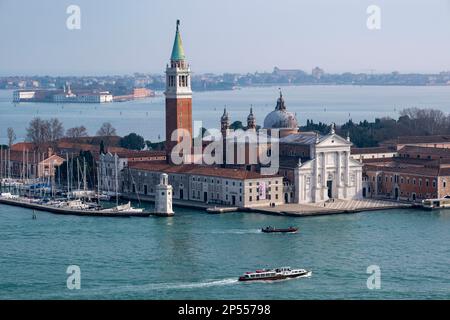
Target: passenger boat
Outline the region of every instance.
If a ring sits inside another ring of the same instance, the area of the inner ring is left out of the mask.
[[[308,271],[304,269],[292,269],[289,267],[280,267],[282,268],[268,269],[257,270],[254,272],[248,272],[241,276],[238,280],[241,281],[269,281],[289,279],[290,278],[309,277],[312,275],[312,271]]]
[[[438,199],[426,199],[422,201],[422,206],[423,208],[428,210],[444,208],[450,208],[450,197],[446,196],[446,197]]]
[[[267,227],[262,229],[261,231],[265,233],[296,233],[298,230],[298,228],[294,227],[284,228],[278,229],[271,226],[269,226]]]

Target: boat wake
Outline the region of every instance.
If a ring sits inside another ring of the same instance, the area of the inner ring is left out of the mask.
[[[226,230],[218,230],[212,231],[212,233],[217,234],[254,234],[261,233],[261,229],[230,229]]]
[[[88,289],[82,290],[86,293],[95,295],[98,294],[110,294],[133,293],[139,292],[142,293],[156,291],[180,290],[184,290],[222,286],[232,285],[238,283],[238,281],[236,278],[225,278],[227,279],[215,280],[210,280],[198,282],[190,282],[168,283],[154,283],[139,285],[129,285],[117,287],[106,287],[93,289],[91,290]]]

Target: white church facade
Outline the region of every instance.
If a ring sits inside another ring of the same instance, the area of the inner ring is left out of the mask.
[[[298,203],[314,203],[323,202],[332,199],[338,199],[349,200],[362,198],[362,169],[363,165],[359,162],[351,158],[350,154],[351,142],[339,136],[332,131],[329,135],[318,137],[316,142],[310,144],[312,158],[302,163],[300,159],[297,166],[294,170],[294,197],[293,202]]]

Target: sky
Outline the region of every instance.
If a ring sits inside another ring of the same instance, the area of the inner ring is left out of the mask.
[[[284,69],[300,69],[309,71],[317,65],[330,73],[353,72],[411,72],[430,73],[450,70],[450,0],[228,0],[7,0],[0,0],[0,75],[101,75],[130,74],[136,72],[163,73],[170,56],[177,18],[181,20],[181,33],[187,58],[194,73],[253,72],[272,71],[275,66]],[[66,27],[67,9],[71,5],[78,5],[81,10],[81,30],[70,30]],[[377,5],[381,11],[381,30],[368,30],[366,22],[369,16],[366,11],[370,5]]]

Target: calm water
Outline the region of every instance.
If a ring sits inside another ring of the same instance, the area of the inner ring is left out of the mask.
[[[450,113],[450,87],[375,87],[351,86],[292,86],[283,88],[284,96],[289,110],[296,112],[300,123],[305,124],[307,119],[318,121],[344,123],[350,118],[356,121],[388,116],[397,117],[400,110],[407,107],[433,107]],[[99,105],[79,104],[67,104],[63,106],[49,103],[22,103],[15,106],[12,102],[12,91],[0,91],[0,143],[6,143],[6,127],[13,126],[19,139],[23,139],[28,122],[36,115],[45,118],[58,117],[66,127],[85,125],[91,134],[95,134],[103,122],[109,121],[117,128],[118,134],[123,135],[134,131],[152,141],[158,140],[158,135],[164,140],[164,100],[161,94],[155,98],[137,101]],[[258,123],[262,124],[266,114],[274,109],[278,95],[278,87],[266,87],[262,88],[246,88],[234,91],[210,92],[194,93],[193,112],[194,120],[203,121],[203,126],[210,128],[218,128],[224,105],[227,105],[232,121],[237,120],[245,122],[251,105],[253,104]]]
[[[217,215],[177,208],[175,218],[140,218],[124,219],[57,216],[40,212],[35,221],[30,210],[0,205],[0,299],[30,298],[35,299],[267,299],[444,299],[450,299],[450,248],[450,211],[433,212],[398,210],[300,219],[245,213]],[[246,270],[285,265],[313,269],[312,278],[267,283],[238,283],[235,278]],[[81,291],[71,291],[66,288],[66,269],[68,265],[78,265],[81,269]],[[286,235],[268,235],[259,232],[259,227],[268,225],[286,226],[299,225],[301,233]],[[370,265],[378,265],[381,269],[381,290],[368,290],[366,268]]]

